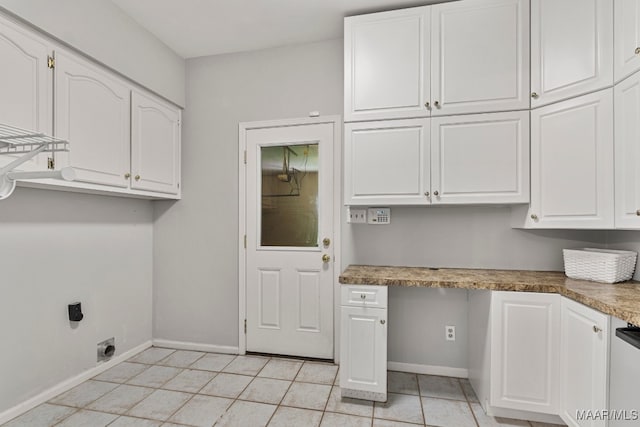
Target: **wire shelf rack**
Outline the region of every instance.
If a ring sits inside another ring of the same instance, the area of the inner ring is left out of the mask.
[[[69,145],[68,141],[60,139],[40,133],[30,131],[4,124],[0,124],[0,155],[9,154],[15,154],[28,153],[45,145],[49,147],[47,151],[54,152],[69,152]]]

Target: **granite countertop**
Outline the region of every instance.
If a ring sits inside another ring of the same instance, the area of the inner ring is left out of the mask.
[[[619,318],[630,323],[640,325],[640,282],[632,281],[610,284],[567,278],[563,272],[506,270],[464,269],[374,266],[360,265],[350,265],[339,277],[340,284],[358,284],[415,287],[478,289],[508,291],[557,293],[602,312]]]

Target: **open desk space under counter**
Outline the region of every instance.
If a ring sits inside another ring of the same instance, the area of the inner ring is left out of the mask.
[[[564,422],[571,426],[581,426],[579,410],[601,410],[609,407],[609,350],[616,333],[611,324],[623,322],[640,325],[640,283],[635,281],[609,284],[567,278],[563,272],[549,271],[495,270],[351,265],[340,275],[341,292],[340,385],[343,396],[382,401],[387,399],[387,341],[388,321],[388,287],[458,288],[470,290],[468,297],[468,338],[467,343],[468,377],[482,406],[489,415],[545,422]]]

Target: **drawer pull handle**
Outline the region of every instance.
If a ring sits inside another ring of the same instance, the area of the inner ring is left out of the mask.
[[[594,324],[593,329],[594,333],[597,333],[602,331],[602,329],[595,325]]]
[[[365,294],[361,294],[360,296],[362,300],[365,300],[366,299],[366,295]]]

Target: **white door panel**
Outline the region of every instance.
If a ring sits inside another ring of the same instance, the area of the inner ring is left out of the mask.
[[[614,15],[614,77],[616,83],[640,69],[640,3],[636,0],[615,0]]]
[[[16,127],[33,132],[52,135],[53,116],[52,111],[52,88],[53,74],[47,65],[47,57],[52,54],[52,47],[43,40],[18,26],[5,20],[0,20],[0,55],[3,64],[0,68],[0,123]],[[45,170],[47,154],[43,153],[20,166],[19,170]],[[1,155],[0,160],[0,166],[7,164],[21,156],[18,155]]]
[[[430,80],[428,66],[430,56],[429,7],[419,7],[381,13],[345,18],[345,121],[368,120],[387,118],[424,117],[430,114],[424,105],[429,99]]]
[[[432,6],[432,49],[431,68],[432,116],[514,110],[529,108],[529,0],[467,0],[440,4]]]
[[[129,187],[129,182],[125,176],[130,170],[130,92],[129,87],[109,74],[85,60],[69,53],[58,51],[56,55],[56,77],[55,81],[56,97],[56,136],[70,142],[70,153],[60,153],[60,166],[70,166],[75,169],[78,181],[122,187]]]
[[[246,351],[321,358],[333,358],[333,252],[331,244],[324,246],[323,238],[333,239],[333,124],[312,124],[295,126],[252,128],[246,131],[247,162],[246,167],[247,244],[246,257],[246,302],[247,324]],[[330,261],[323,260],[323,255],[327,255]]]
[[[531,107],[537,107],[611,86],[613,82],[613,0],[531,0]]]

